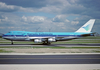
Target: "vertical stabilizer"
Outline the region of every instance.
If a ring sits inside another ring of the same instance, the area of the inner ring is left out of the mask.
[[[76,31],[77,32],[91,32],[93,25],[95,21],[95,19],[90,19],[89,21]]]

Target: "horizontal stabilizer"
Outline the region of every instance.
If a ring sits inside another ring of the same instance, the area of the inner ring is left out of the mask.
[[[95,32],[93,33],[84,34],[80,35],[83,37],[88,36],[94,36]]]

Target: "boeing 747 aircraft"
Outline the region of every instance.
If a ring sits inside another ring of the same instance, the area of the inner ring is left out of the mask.
[[[90,20],[75,32],[34,32],[20,31],[11,31],[3,35],[2,34],[2,38],[9,40],[11,40],[11,44],[13,44],[13,41],[32,41],[36,43],[51,44],[51,42],[64,41],[75,39],[82,37],[91,36],[95,35],[93,34],[95,33],[91,32],[93,25],[95,21],[95,19],[90,19]]]

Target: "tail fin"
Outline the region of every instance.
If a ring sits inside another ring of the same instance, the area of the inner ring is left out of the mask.
[[[76,31],[77,32],[91,32],[93,25],[95,21],[95,19],[90,19],[89,21]]]

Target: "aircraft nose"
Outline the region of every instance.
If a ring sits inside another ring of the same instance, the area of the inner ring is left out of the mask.
[[[0,38],[3,38],[1,37],[5,34],[0,33]]]

